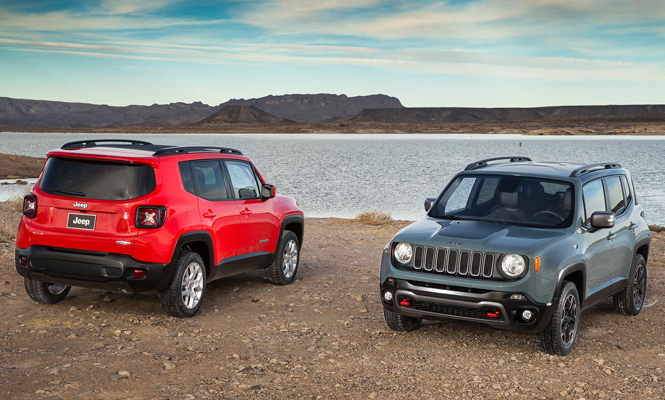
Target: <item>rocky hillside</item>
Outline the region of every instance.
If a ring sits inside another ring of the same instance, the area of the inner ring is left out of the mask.
[[[141,125],[146,126],[173,126],[191,124],[197,122],[215,112],[218,108],[209,106],[199,102],[189,104],[183,103],[174,103],[163,105],[154,104],[150,106],[134,105],[122,107],[81,103],[73,103],[53,101],[15,99],[4,97],[0,97],[0,125],[20,126],[82,128],[86,127],[129,126]]]
[[[197,125],[204,125],[204,126],[235,123],[248,123],[271,124],[288,123],[292,121],[269,114],[252,106],[226,106],[212,115],[198,122]]]
[[[280,118],[308,122],[332,121],[352,117],[364,109],[403,107],[398,99],[383,95],[349,97],[345,95],[323,94],[306,94],[298,95],[270,96],[252,99],[233,99],[214,107],[198,102],[190,103],[174,103],[162,105],[155,104],[150,106],[134,105],[120,107],[82,103],[72,103],[55,101],[31,100],[0,97],[0,126],[56,128],[92,128],[130,126],[159,127],[171,127],[195,124],[227,106],[251,106]]]
[[[543,120],[594,120],[647,122],[652,121],[665,121],[665,105],[608,105],[606,106],[565,106],[526,108],[414,108],[388,109],[365,109],[348,122],[441,123],[512,122],[519,122]]]
[[[332,122],[353,116],[365,109],[387,109],[404,108],[397,98],[379,94],[375,95],[350,97],[345,95],[325,94],[290,94],[292,95],[273,96],[251,99],[233,99],[220,105],[241,105],[252,106],[276,116],[295,121],[306,122]]]

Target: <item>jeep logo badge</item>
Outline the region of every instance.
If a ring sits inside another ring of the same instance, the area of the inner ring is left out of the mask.
[[[83,203],[75,202],[73,205],[73,207],[81,208],[83,209],[87,209],[88,205],[87,203]]]

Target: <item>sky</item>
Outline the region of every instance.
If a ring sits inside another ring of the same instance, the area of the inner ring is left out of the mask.
[[[216,105],[233,98],[247,98],[296,93],[330,93],[354,96],[380,93],[397,97],[406,107],[518,107],[597,104],[665,104],[665,2],[658,0],[452,0],[448,1],[360,0],[292,0],[190,1],[164,0],[0,0],[0,96],[115,105],[194,102]]]

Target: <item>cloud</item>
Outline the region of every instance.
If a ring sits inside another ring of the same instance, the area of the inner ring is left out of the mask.
[[[101,0],[99,7],[91,8],[92,11],[105,14],[118,15],[133,14],[142,13],[159,10],[179,2],[183,0]]]
[[[212,65],[242,65],[255,64],[262,65],[289,64],[301,66],[308,65],[341,65],[389,69],[397,71],[436,74],[475,76],[556,81],[574,81],[595,79],[645,81],[652,80],[665,81],[665,75],[661,66],[657,64],[640,64],[600,60],[591,60],[557,57],[538,57],[507,55],[457,50],[406,49],[362,52],[362,48],[352,48],[350,52],[344,52],[344,46],[312,46],[284,44],[271,45],[246,43],[226,46],[187,45],[150,42],[111,42],[100,44],[92,44],[4,39],[0,38],[0,46],[9,46],[12,50],[35,52],[64,54],[98,58],[110,58]]]

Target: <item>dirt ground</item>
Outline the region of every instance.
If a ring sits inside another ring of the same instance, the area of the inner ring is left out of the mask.
[[[210,283],[199,316],[187,320],[165,317],[156,296],[74,288],[63,302],[49,306],[33,303],[24,292],[22,280],[13,267],[13,241],[9,239],[0,244],[0,399],[72,398],[93,399],[220,399],[326,399],[331,398],[372,399],[412,398],[423,399],[665,399],[665,233],[654,233],[652,256],[649,260],[649,284],[645,309],[637,318],[618,315],[608,301],[583,312],[577,345],[569,357],[548,356],[539,349],[537,336],[492,329],[471,323],[433,322],[410,334],[392,333],[384,323],[378,292],[379,262],[382,248],[404,223],[373,226],[332,219],[308,219],[297,282],[289,286],[275,286],[265,282],[260,271]],[[3,218],[17,218],[19,213],[2,206]]]
[[[0,153],[0,179],[9,178],[15,178],[38,177],[41,172],[45,162],[44,158],[15,155]]]

